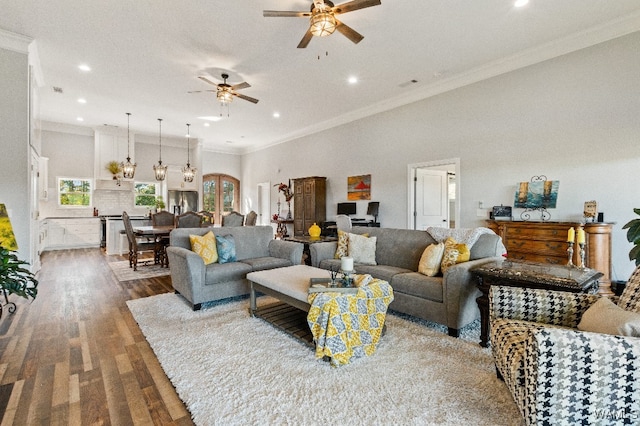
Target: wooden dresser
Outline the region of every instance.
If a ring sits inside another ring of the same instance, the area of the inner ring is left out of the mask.
[[[487,226],[496,232],[501,237],[506,248],[508,258],[514,260],[528,260],[537,262],[563,265],[567,263],[568,259],[567,249],[568,245],[566,241],[569,228],[573,226],[576,231],[582,226],[585,231],[585,265],[604,274],[600,281],[600,293],[612,294],[610,285],[611,275],[611,238],[612,224],[604,223],[588,223],[583,225],[576,222],[547,222],[513,221],[497,221],[489,220]],[[573,261],[574,265],[579,265],[579,247],[575,243]]]
[[[298,237],[308,235],[308,229],[315,223],[319,225],[326,220],[326,177],[319,177],[310,177],[294,179],[294,212],[293,216],[294,224],[294,236]]]

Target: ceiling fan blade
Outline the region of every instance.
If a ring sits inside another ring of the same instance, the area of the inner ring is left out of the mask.
[[[242,83],[237,84],[230,87],[232,91],[233,90],[237,90],[247,88],[252,86],[250,84],[246,82],[242,82]]]
[[[313,36],[312,32],[311,34],[311,29],[309,28],[301,40],[297,47],[298,48],[306,48]]]
[[[263,12],[263,16],[266,17],[307,17],[312,16],[310,12],[288,11],[282,11],[264,10]]]
[[[217,90],[200,90],[198,91],[189,91],[186,93],[195,93],[212,92],[217,92]]]
[[[218,83],[216,83],[210,80],[206,77],[202,76],[198,76],[198,78],[212,85],[217,86],[218,86]]]
[[[248,96],[237,93],[231,93],[235,96],[241,99],[243,99],[253,103],[256,104],[260,101],[259,100]]]
[[[337,25],[336,29],[354,43],[357,44],[365,37],[350,27],[337,20],[336,19]]]
[[[369,7],[376,6],[381,4],[381,0],[355,0],[333,7],[332,10],[336,13],[341,14]]]

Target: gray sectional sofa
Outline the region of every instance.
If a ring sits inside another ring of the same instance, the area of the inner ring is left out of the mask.
[[[354,227],[350,232],[357,234],[367,234],[377,238],[375,255],[377,265],[369,265],[355,264],[356,273],[370,274],[374,277],[388,281],[392,286],[394,293],[394,299],[389,308],[396,311],[439,323],[447,326],[449,334],[457,337],[461,328],[480,317],[476,299],[480,294],[470,269],[484,263],[502,258],[505,249],[499,236],[494,233],[481,234],[470,248],[470,261],[457,264],[449,268],[444,275],[430,277],[417,272],[420,259],[424,250],[428,245],[437,242],[427,231],[401,229]],[[310,250],[312,265],[324,269],[340,269],[340,259],[333,259],[337,246],[337,242],[322,242],[310,245]]]
[[[250,293],[249,285],[245,275],[250,272],[300,264],[302,258],[303,244],[274,239],[274,234],[272,226],[253,226],[249,227],[189,228],[175,228],[170,235],[170,244],[167,248],[173,288],[191,303],[194,310],[200,310],[202,303]],[[191,250],[189,235],[203,235],[212,230],[215,235],[234,235],[237,262],[223,263],[216,263],[205,265],[201,257]]]

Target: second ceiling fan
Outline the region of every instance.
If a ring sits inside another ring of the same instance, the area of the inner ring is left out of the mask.
[[[230,76],[224,72],[221,76],[223,80],[223,83],[216,83],[204,76],[198,76],[199,79],[217,87],[215,90],[205,90],[205,92],[215,92],[217,100],[221,102],[221,104],[226,105],[232,102],[234,96],[235,97],[257,104],[259,100],[239,93],[236,91],[238,90],[251,87],[248,83],[244,82],[233,85],[228,84],[227,80]],[[200,93],[204,91],[191,91],[188,93]]]
[[[268,17],[310,17],[310,26],[297,47],[306,48],[313,36],[326,36],[331,35],[336,29],[354,43],[360,42],[364,37],[356,31],[343,23],[336,18],[337,15],[381,4],[381,0],[355,0],[335,6],[330,0],[313,0],[311,7],[310,12],[288,11],[281,11],[263,10],[263,16]]]

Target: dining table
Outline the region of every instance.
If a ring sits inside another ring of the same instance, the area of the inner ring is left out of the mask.
[[[138,237],[143,237],[152,238],[155,243],[154,257],[156,263],[159,263],[163,266],[169,267],[168,258],[166,252],[166,247],[169,243],[169,238],[170,232],[176,227],[173,225],[152,225],[148,226],[142,226],[134,227],[133,230],[134,234]]]

